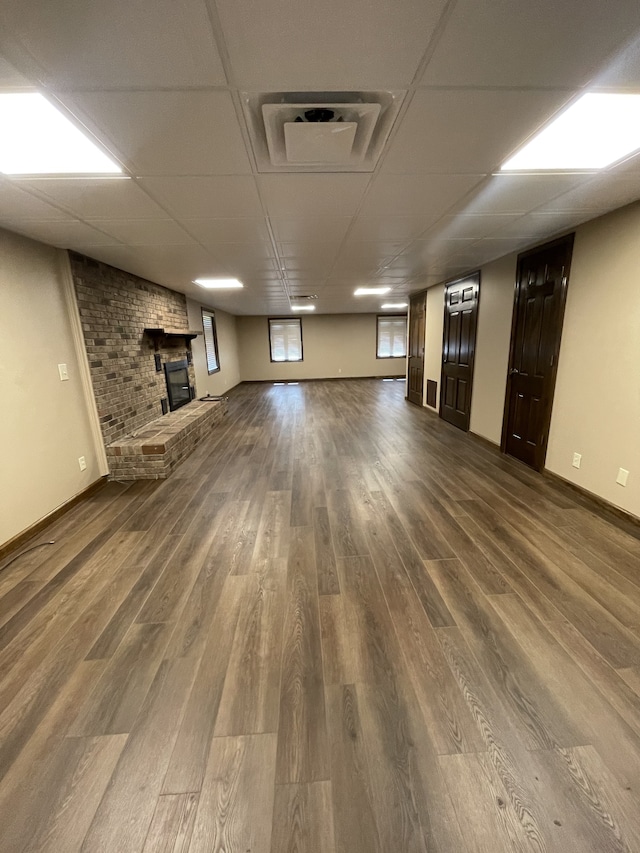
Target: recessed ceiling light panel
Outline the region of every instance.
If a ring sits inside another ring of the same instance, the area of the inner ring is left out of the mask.
[[[577,100],[535,136],[519,151],[502,165],[501,171],[533,171],[592,170],[604,168],[640,148],[640,94],[622,94],[588,93]]]
[[[354,296],[373,295],[383,295],[387,293],[391,290],[391,287],[360,287],[354,291]]]
[[[315,311],[316,305],[291,305],[291,311]]]
[[[408,307],[408,303],[404,302],[399,303],[386,303],[381,306],[382,309],[403,309]]]
[[[0,94],[0,172],[8,175],[115,174],[123,172],[95,143],[81,132],[70,120],[39,93],[30,92]]]
[[[201,278],[194,280],[194,283],[206,289],[234,289],[243,288],[243,284],[239,280],[232,278]]]

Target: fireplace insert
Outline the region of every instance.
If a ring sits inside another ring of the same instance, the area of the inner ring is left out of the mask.
[[[188,362],[185,360],[167,362],[164,366],[170,411],[174,411],[192,400],[192,393],[189,381],[188,368]]]

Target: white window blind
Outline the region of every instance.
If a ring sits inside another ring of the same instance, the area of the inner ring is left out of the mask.
[[[301,323],[300,318],[288,318],[286,319],[269,319],[269,328],[271,355],[271,360],[275,362],[282,362],[303,361]]]
[[[377,358],[406,357],[407,319],[406,315],[386,315],[378,317],[377,328]]]
[[[216,372],[220,369],[217,348],[217,343],[215,325],[215,317],[213,312],[202,310],[202,318],[208,374]]]

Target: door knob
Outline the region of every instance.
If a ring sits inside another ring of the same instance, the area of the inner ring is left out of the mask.
[[[518,369],[514,368],[513,368],[509,370],[509,375],[514,375],[519,373]]]

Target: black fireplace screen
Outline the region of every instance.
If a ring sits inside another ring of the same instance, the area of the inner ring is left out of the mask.
[[[174,411],[187,403],[191,400],[191,391],[189,382],[188,367],[187,359],[179,361],[167,362],[164,366],[169,404],[170,411]]]

